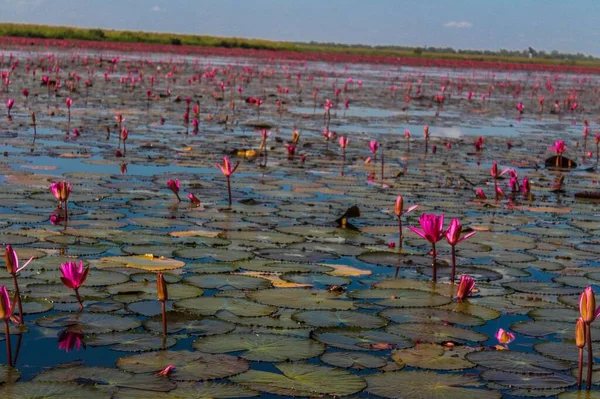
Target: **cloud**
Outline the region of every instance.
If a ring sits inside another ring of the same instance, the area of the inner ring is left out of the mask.
[[[470,28],[473,26],[471,22],[465,21],[449,21],[445,23],[444,22],[443,26],[449,28],[457,28],[459,29]]]
[[[159,6],[155,6],[151,8],[151,11],[154,12],[160,12],[164,10],[159,7]]]

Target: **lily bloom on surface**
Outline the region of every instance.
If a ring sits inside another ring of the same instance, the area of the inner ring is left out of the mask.
[[[470,276],[466,275],[462,275],[458,286],[456,295],[457,301],[462,301],[470,296],[475,287],[475,282]]]
[[[7,245],[5,249],[5,261],[8,274],[15,275],[22,271],[34,259],[34,255],[25,263],[21,266],[19,266],[19,260],[18,256],[16,252],[11,245]]]
[[[432,267],[433,271],[432,276],[434,282],[437,281],[437,265],[436,261],[437,253],[435,244],[444,237],[444,230],[443,226],[444,222],[444,215],[442,214],[439,216],[432,214],[423,214],[419,219],[422,231],[409,225],[409,229],[417,234],[431,243],[432,247],[431,256],[432,254]]]
[[[504,329],[500,328],[495,335],[495,336],[499,343],[505,345],[505,346],[509,344],[515,340],[515,336],[513,333],[505,331]]]
[[[8,291],[5,286],[0,286],[0,319],[6,322],[11,318],[13,310],[13,306],[11,306],[11,302],[10,297]]]
[[[376,154],[377,150],[378,150],[379,146],[378,142],[375,140],[371,140],[369,144],[369,148],[372,153],[375,154]]]
[[[74,290],[79,304],[79,311],[83,310],[83,305],[78,291],[81,286],[86,280],[89,274],[90,266],[84,269],[83,267],[83,263],[80,259],[78,264],[75,262],[71,261],[61,264],[60,270],[62,275],[61,280],[66,287]]]
[[[479,199],[487,199],[487,198],[483,190],[481,189],[476,189],[476,197]]]
[[[349,142],[349,139],[347,137],[343,136],[342,135],[339,139],[339,144],[341,148],[345,149],[347,146]]]
[[[596,320],[600,314],[600,306],[596,308],[595,294],[591,286],[585,288],[580,297],[579,304],[580,315],[583,320],[586,324],[589,324]]]
[[[192,204],[196,205],[200,205],[201,201],[197,198],[195,194],[191,193],[189,193],[188,196],[189,199]]]
[[[409,229],[417,234],[429,242],[434,244],[441,240],[444,236],[444,230],[443,226],[444,222],[444,215],[442,214],[438,216],[434,214],[427,214],[423,213],[419,219],[421,230],[415,227],[409,227]]]
[[[164,369],[157,373],[157,375],[165,377],[168,377],[171,371],[175,369],[175,366],[173,365],[169,365],[164,368]]]
[[[231,163],[228,157],[224,157],[223,160],[223,164],[216,164],[216,165],[220,170],[224,176],[230,176],[234,174],[237,169],[239,165],[239,161],[234,168],[231,164]]]
[[[180,187],[180,183],[178,179],[175,180],[171,179],[167,181],[167,187],[175,194],[179,202],[181,201],[179,194]]]

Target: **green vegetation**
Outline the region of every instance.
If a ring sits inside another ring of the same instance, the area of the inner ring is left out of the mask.
[[[600,66],[600,58],[582,54],[567,54],[554,51],[548,53],[530,48],[522,51],[502,50],[497,51],[463,50],[457,50],[450,48],[353,45],[334,43],[321,43],[313,42],[307,43],[285,42],[256,39],[165,33],[109,30],[95,28],[91,29],[70,27],[22,24],[0,23],[0,36],[35,38],[78,40],[87,40],[115,42],[146,43],[214,47],[303,52],[317,52],[335,54],[351,54],[361,56],[385,56],[454,59],[480,61],[495,61],[586,66]]]

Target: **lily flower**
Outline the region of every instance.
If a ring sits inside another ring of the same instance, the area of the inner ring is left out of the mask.
[[[505,345],[507,348],[507,345],[515,340],[515,336],[513,333],[505,331],[504,329],[500,328],[497,332],[495,336],[499,343]]]
[[[189,193],[188,196],[189,199],[192,204],[196,205],[200,205],[201,201],[197,198],[195,194],[191,193]]]
[[[74,263],[76,262],[71,261],[61,264],[60,270],[62,274],[61,280],[66,287],[74,290],[76,296],[79,303],[79,311],[83,310],[83,305],[78,291],[81,286],[86,280],[89,274],[90,266],[84,269],[83,267],[83,263],[80,259],[78,264]]]
[[[451,281],[454,281],[456,263],[455,248],[458,244],[472,236],[477,232],[473,231],[468,233],[461,237],[462,231],[462,226],[458,218],[453,218],[448,229],[445,234],[446,239],[452,250],[452,262]]]
[[[181,202],[180,195],[179,197],[180,183],[178,179],[175,180],[171,179],[167,181],[167,187],[176,195],[178,202]]]
[[[474,279],[467,275],[462,275],[458,286],[457,291],[456,298],[457,296],[457,301],[462,301],[468,297],[474,289],[475,285]]]
[[[157,375],[165,377],[168,377],[170,373],[176,367],[173,365],[169,365],[164,368],[164,369],[157,373]]]
[[[398,195],[395,203],[394,212],[397,216],[399,228],[399,242],[398,246],[401,250],[403,244],[402,217],[403,215],[412,211],[416,209],[420,205],[414,205],[410,207],[406,210],[404,210],[403,203],[403,199],[402,195]]]
[[[230,207],[232,203],[231,188],[231,177],[235,172],[239,165],[239,161],[233,168],[230,161],[228,157],[223,157],[223,164],[215,164],[220,170],[225,177],[226,177],[228,190],[228,203]]]
[[[444,215],[442,214],[439,216],[432,214],[423,214],[419,219],[422,231],[409,225],[409,229],[431,243],[432,247],[431,255],[432,253],[433,280],[437,282],[437,269],[436,258],[437,254],[435,244],[441,240],[444,236],[444,230],[443,226],[444,222]]]

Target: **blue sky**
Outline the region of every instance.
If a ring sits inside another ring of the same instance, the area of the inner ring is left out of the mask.
[[[495,0],[294,0],[211,0],[0,0],[0,20],[6,22],[35,23],[92,27],[262,38],[278,40],[407,45],[483,49],[524,49],[531,46],[539,50],[558,50],[564,52],[579,52],[600,56],[600,0]]]

